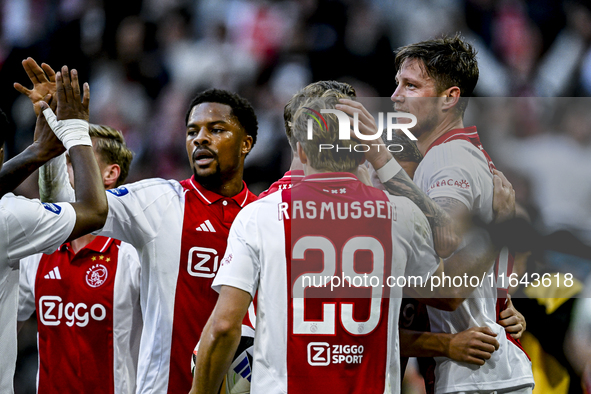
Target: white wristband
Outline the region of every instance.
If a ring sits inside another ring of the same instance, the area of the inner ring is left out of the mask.
[[[69,151],[71,147],[81,145],[92,146],[92,142],[89,133],[89,124],[87,121],[79,119],[70,119],[58,121],[51,108],[46,108],[43,113],[49,125],[57,137],[63,144],[65,148]]]
[[[376,170],[378,177],[382,183],[388,181],[398,173],[402,168],[396,160],[396,159],[392,158],[388,163],[379,169]]]

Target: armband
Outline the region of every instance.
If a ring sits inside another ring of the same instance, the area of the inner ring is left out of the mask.
[[[87,121],[79,119],[70,119],[58,121],[54,113],[51,108],[46,108],[43,113],[49,125],[57,137],[63,144],[65,148],[69,151],[71,147],[81,145],[92,146],[92,142],[89,133],[89,124]]]
[[[379,180],[383,183],[389,180],[397,174],[402,168],[396,159],[392,158],[388,163],[379,169],[376,170]]]

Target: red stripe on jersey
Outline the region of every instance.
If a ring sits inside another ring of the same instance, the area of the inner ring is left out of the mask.
[[[59,250],[50,255],[42,255],[38,269],[35,282],[35,299],[37,310],[39,339],[39,393],[68,393],[95,392],[99,386],[102,393],[114,393],[113,329],[113,296],[120,241],[99,236],[75,255],[68,244],[63,245]]]
[[[227,239],[231,225],[239,211],[246,205],[257,199],[244,185],[244,190],[236,196],[226,198],[205,189],[192,178],[181,183],[185,189],[185,205],[181,245],[180,263],[175,296],[168,392],[185,394],[190,391],[192,382],[189,361],[193,350],[200,338],[201,333],[217,301],[218,293],[211,289],[211,285],[227,246]],[[250,321],[246,315],[245,324]]]
[[[344,288],[331,293],[329,289],[305,288],[303,301],[297,297],[297,289],[304,274],[320,273],[328,275],[356,277],[364,274],[389,276],[391,271],[392,252],[391,219],[364,218],[352,219],[312,219],[293,216],[295,203],[302,200],[305,204],[313,201],[317,203],[319,213],[322,202],[333,205],[344,216],[344,204],[378,200],[385,203],[387,199],[383,192],[366,186],[355,180],[351,181],[351,173],[340,179],[336,176],[333,181],[306,182],[307,179],[320,180],[315,177],[308,177],[298,185],[282,192],[282,200],[289,203],[290,219],[284,220],[288,284],[287,371],[288,393],[318,392],[383,393],[386,377],[388,348],[389,300],[388,288],[376,287],[380,294],[372,299],[372,290],[367,288]],[[376,259],[383,252],[383,262]],[[334,265],[331,261],[331,255],[335,256]]]
[[[512,273],[514,262],[514,256],[512,252],[508,251],[506,262],[501,262],[501,253],[497,258],[495,262],[495,276],[497,283],[497,295],[496,312],[497,322],[501,321],[500,313],[506,308],[507,302],[508,289],[509,279]],[[509,341],[513,343],[526,354],[527,357],[532,361],[518,339],[514,339],[509,333],[505,331],[506,336]],[[499,287],[499,275],[503,275],[504,273],[505,277],[500,283],[505,285],[505,287]],[[500,267],[506,265],[507,268],[505,273],[500,272]]]

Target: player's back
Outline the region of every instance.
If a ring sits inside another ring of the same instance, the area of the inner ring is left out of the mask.
[[[415,237],[430,237],[430,228],[416,228],[415,215],[420,213],[408,199],[398,197],[394,198],[379,190],[364,185],[349,173],[332,173],[310,175],[291,189],[275,193],[248,206],[238,217],[232,231],[239,237],[244,233],[251,252],[259,262],[257,325],[252,385],[252,392],[320,392],[383,393],[387,385],[392,385],[393,392],[399,391],[397,328],[401,288],[389,288],[384,282],[386,278],[404,275]],[[241,258],[243,251],[231,249],[232,241],[222,265],[232,264],[232,260]]]

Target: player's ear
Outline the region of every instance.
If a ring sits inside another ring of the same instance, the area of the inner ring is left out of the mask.
[[[245,156],[250,152],[253,146],[253,139],[251,135],[245,134],[247,135],[243,138],[242,145],[241,153]]]
[[[445,112],[445,110],[449,110],[456,106],[459,102],[460,98],[460,88],[456,86],[453,86],[442,92],[443,100],[443,104],[442,108]]]
[[[307,162],[307,157],[300,142],[297,142],[297,153],[300,160],[302,164],[306,164]]]
[[[117,164],[110,164],[105,166],[102,172],[103,183],[106,189],[114,188],[115,187],[121,172],[120,166]]]

